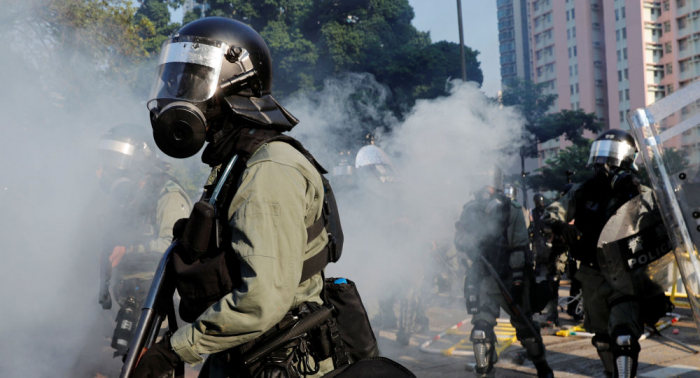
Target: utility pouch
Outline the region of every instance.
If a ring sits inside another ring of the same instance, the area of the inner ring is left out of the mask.
[[[338,332],[337,336],[331,334],[334,350],[332,357],[336,369],[347,363],[352,363],[365,358],[378,356],[379,352],[376,339],[371,327],[366,311],[354,282],[343,278],[326,278],[324,288],[326,301],[336,309],[335,321],[337,322]],[[342,341],[342,348],[338,343]]]
[[[479,288],[470,278],[465,278],[464,294],[466,301],[466,306],[468,314],[473,315],[478,313],[479,307]]]
[[[185,260],[192,262],[199,259],[207,252],[212,236],[212,230],[215,225],[216,212],[214,206],[208,202],[204,201],[200,201],[194,204],[193,209],[184,229],[180,242],[183,248],[179,252],[180,256]]]
[[[210,258],[205,258],[190,262],[183,258],[183,249],[173,254],[170,262],[176,288],[181,298],[179,306],[179,312],[181,319],[189,323],[194,322],[201,314],[240,284],[238,276],[230,273],[238,272],[238,262],[233,253],[227,253],[225,249]]]

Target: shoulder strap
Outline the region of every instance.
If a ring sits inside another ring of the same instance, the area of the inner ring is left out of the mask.
[[[329,241],[322,251],[304,261],[300,283],[305,281],[322,271],[328,263],[338,261],[342,250],[343,238],[342,228],[339,221],[337,206],[332,189],[329,182],[323,175],[327,172],[303,146],[300,142],[291,137],[272,130],[258,129],[243,129],[236,143],[236,150],[238,154],[238,159],[235,170],[229,177],[222,190],[222,198],[226,199],[218,203],[226,210],[235,195],[235,184],[244,170],[250,157],[264,144],[276,141],[284,142],[292,146],[309,160],[319,173],[322,179],[324,191],[324,199],[322,215],[307,229],[307,242],[310,242],[320,236],[323,231],[327,231]],[[225,210],[218,213],[226,214]]]

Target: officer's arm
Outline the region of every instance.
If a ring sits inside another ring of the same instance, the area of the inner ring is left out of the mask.
[[[575,218],[576,198],[577,189],[579,188],[579,184],[577,184],[562,197],[558,200],[551,204],[546,208],[542,219],[545,225],[550,226],[558,221],[568,223]]]
[[[165,193],[158,201],[156,211],[156,226],[154,238],[149,241],[149,251],[154,252],[163,253],[171,244],[173,236],[173,226],[178,219],[189,217],[191,210],[191,203],[184,193],[177,188],[172,189],[166,189]]]
[[[187,362],[191,364],[202,362],[201,354],[210,354],[226,350],[252,340],[278,323],[292,306],[301,276],[304,255],[307,238],[304,220],[306,212],[305,199],[308,183],[299,171],[288,166],[264,160],[249,167],[244,173],[240,187],[233,200],[229,211],[232,235],[232,245],[239,260],[243,280],[242,285],[213,305],[193,323],[178,330],[171,339],[172,348]]]
[[[529,238],[525,220],[525,216],[518,205],[516,206],[511,205],[510,218],[509,222],[508,237],[509,249],[513,250],[517,249],[524,250],[528,248]]]

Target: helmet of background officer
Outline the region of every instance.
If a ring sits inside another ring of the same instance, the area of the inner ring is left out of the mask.
[[[599,135],[592,144],[588,162],[588,166],[593,166],[597,173],[601,173],[608,175],[620,169],[631,170],[637,171],[634,161],[638,152],[634,138],[628,133],[622,130],[616,129],[611,129]]]
[[[535,206],[535,208],[540,209],[544,209],[545,207],[545,199],[544,195],[540,193],[536,193],[533,197],[533,202]]]
[[[165,168],[166,164],[157,158],[156,149],[148,128],[132,124],[121,124],[112,128],[101,137],[98,147],[99,151],[100,166],[97,172],[101,187],[108,193],[123,200],[133,197],[137,189],[137,183],[142,176]]]
[[[397,178],[395,169],[388,156],[382,149],[374,145],[366,145],[359,150],[355,159],[355,168],[359,179],[367,183],[383,183],[381,184],[396,182]]]
[[[514,201],[517,197],[517,188],[511,184],[506,184],[504,188],[504,195]]]
[[[171,38],[164,42],[159,61],[157,75],[150,92],[148,104],[155,142],[162,151],[171,157],[184,158],[192,156],[200,150],[206,141],[220,140],[223,126],[233,127],[244,122],[281,131],[288,131],[299,122],[271,96],[272,78],[271,56],[267,46],[259,34],[247,25],[231,19],[219,17],[207,17],[192,22],[184,26]]]

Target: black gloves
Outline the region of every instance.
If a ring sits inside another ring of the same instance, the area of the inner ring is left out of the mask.
[[[640,192],[639,188],[640,184],[640,179],[633,173],[627,170],[620,170],[614,174],[611,179],[611,184],[612,188],[615,192],[622,193],[628,193],[632,196],[637,196]]]
[[[109,290],[109,282],[105,282],[102,286],[99,295],[99,297],[98,301],[104,310],[108,310],[112,308],[112,303],[111,296]]]
[[[565,243],[569,245],[576,243],[581,237],[581,233],[575,226],[561,221],[557,221],[551,225],[552,232],[557,235],[559,235],[563,238]]]
[[[144,353],[133,373],[130,377],[137,378],[160,378],[165,376],[176,369],[177,365],[182,361],[180,358],[171,348],[169,340],[165,340],[155,344]]]
[[[184,233],[186,226],[188,222],[189,218],[181,218],[176,221],[173,226],[173,239],[181,239]]]

